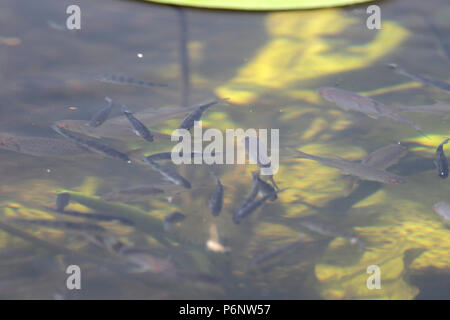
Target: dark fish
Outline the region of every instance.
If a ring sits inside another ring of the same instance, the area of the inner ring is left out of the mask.
[[[63,126],[67,129],[73,132],[79,133],[96,138],[104,137],[127,141],[136,137],[135,133],[130,127],[128,119],[122,116],[118,116],[110,119],[100,126],[95,128],[91,127],[85,120],[61,120],[54,123]],[[153,108],[149,108],[140,112],[134,113],[137,118],[147,126],[158,124],[163,121],[177,117],[196,109],[201,105],[206,104],[211,102],[206,102],[201,104],[196,104],[191,106],[180,108],[165,108],[156,110]],[[151,132],[155,137],[169,141],[171,141],[171,135],[155,132]]]
[[[395,164],[403,157],[408,153],[408,148],[398,143],[395,144],[391,144],[376,150],[364,158],[361,162],[361,164],[374,167],[383,170],[385,170]]]
[[[398,122],[407,124],[412,127],[426,137],[419,125],[415,123],[398,113],[397,113],[395,109],[373,99],[359,95],[359,94],[341,89],[330,87],[322,87],[317,90],[318,94],[326,100],[334,103],[343,109],[347,111],[349,110],[361,112],[375,119],[382,117],[389,118]]]
[[[136,86],[153,87],[168,87],[168,85],[164,84],[154,83],[142,80],[140,80],[129,77],[122,75],[102,74],[104,75],[98,75],[94,76],[94,79],[103,82],[107,83],[111,83],[123,85],[132,85]]]
[[[443,81],[435,79],[433,79],[429,77],[411,73],[405,70],[400,68],[395,64],[391,64],[388,66],[395,70],[396,73],[410,78],[416,81],[445,91],[450,92],[450,83]]]
[[[216,184],[216,189],[209,199],[209,205],[210,211],[213,216],[219,216],[220,213],[222,209],[223,203],[223,197],[224,189],[219,179],[215,175],[214,177],[216,180],[217,186]]]
[[[39,225],[40,226],[59,229],[65,229],[78,231],[83,232],[105,232],[106,230],[102,227],[98,225],[93,224],[65,221],[50,220],[42,219],[13,219],[13,221],[20,223]]]
[[[214,100],[214,101],[209,102],[199,106],[199,107],[190,113],[184,118],[179,127],[179,129],[184,129],[189,130],[194,127],[194,123],[195,121],[199,121],[204,111],[213,105],[217,104],[219,102],[218,100]]]
[[[191,185],[189,181],[188,181],[183,177],[177,173],[161,166],[157,163],[150,159],[144,156],[143,161],[149,164],[153,169],[157,171],[167,179],[171,182],[175,184],[183,187],[189,189],[191,188]]]
[[[450,139],[446,139],[437,147],[436,154],[435,164],[438,172],[438,176],[443,179],[447,178],[449,173],[449,170],[448,161],[444,153],[443,146],[443,145],[447,143]]]
[[[149,129],[133,115],[133,113],[128,110],[127,110],[125,106],[122,106],[122,111],[123,113],[127,118],[131,124],[134,131],[136,135],[141,137],[150,142],[154,140],[153,136]]]
[[[450,203],[446,202],[439,202],[433,205],[433,210],[439,215],[445,219],[443,220],[449,220],[450,222]]]
[[[265,203],[265,201],[272,197],[272,195],[268,194],[259,199],[252,202],[248,203],[243,206],[242,206],[234,213],[233,217],[233,221],[235,224],[239,224],[242,220],[243,219],[248,216]]]
[[[57,195],[56,202],[56,211],[60,212],[65,210],[63,209],[69,204],[70,198],[70,194],[66,192],[64,193],[60,193]]]
[[[320,162],[328,166],[334,167],[339,169],[345,173],[359,177],[360,179],[385,183],[395,184],[406,183],[406,179],[402,177],[384,170],[379,169],[374,167],[351,161],[342,159],[327,158],[308,154],[301,151],[295,150],[300,155],[296,158],[307,158],[316,161]]]
[[[41,157],[68,156],[74,156],[76,155],[90,153],[89,150],[70,140],[64,139],[45,138],[39,137],[32,137],[20,136],[4,135],[0,137],[0,147],[9,150],[25,154]]]
[[[68,130],[94,138],[111,138],[117,140],[128,142],[135,139],[137,137],[127,118],[123,116],[120,117],[127,122],[120,122],[115,118],[110,119],[100,126],[95,128],[90,126],[87,121],[81,120],[65,120],[57,121],[53,124],[64,126]],[[161,132],[151,131],[154,138],[166,141],[171,141],[171,135],[162,133]]]
[[[97,127],[104,123],[108,117],[113,108],[113,104],[111,99],[105,96],[105,100],[108,102],[108,106],[102,108],[95,113],[88,124],[92,127]]]
[[[80,218],[91,219],[100,221],[117,222],[126,225],[133,226],[134,224],[132,221],[125,218],[118,217],[105,214],[101,213],[84,213],[76,211],[69,210],[65,210],[63,211],[58,211],[58,213],[71,216]]]
[[[94,152],[104,154],[116,158],[123,160],[129,163],[131,162],[127,155],[112,148],[95,140],[84,138],[76,135],[66,129],[61,125],[55,125],[57,124],[51,126],[56,132],[69,139],[70,139]]]
[[[170,229],[171,225],[182,221],[187,217],[185,215],[177,211],[166,216],[163,221],[164,228],[166,231]]]

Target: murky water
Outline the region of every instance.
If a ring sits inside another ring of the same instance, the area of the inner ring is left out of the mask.
[[[197,104],[216,97],[231,99],[212,107],[202,117],[205,127],[222,129],[273,128],[280,130],[280,168],[274,179],[282,190],[277,200],[268,202],[236,226],[231,216],[251,191],[253,165],[184,165],[175,169],[192,183],[192,189],[170,193],[170,202],[166,196],[149,196],[127,203],[101,201],[100,196],[116,190],[146,184],[167,184],[158,173],[140,161],[126,162],[90,153],[41,157],[0,148],[0,298],[5,299],[233,299],[380,299],[450,299],[450,245],[448,224],[432,210],[433,204],[449,199],[450,180],[438,178],[433,163],[435,147],[448,136],[449,115],[426,113],[403,113],[422,127],[428,138],[406,125],[382,118],[375,120],[361,113],[347,112],[319,97],[315,89],[326,86],[337,87],[367,95],[392,107],[423,105],[450,101],[449,93],[414,81],[391,71],[386,65],[393,62],[410,72],[449,82],[450,8],[445,0],[381,2],[382,30],[369,30],[366,26],[366,6],[296,12],[250,13],[180,9],[131,1],[78,1],[81,9],[81,31],[69,31],[64,28],[69,1],[4,1],[0,4],[0,132],[8,135],[59,138],[49,125],[63,119],[88,121],[95,112],[106,105],[105,96],[138,112],[149,108],[171,110],[175,106]],[[388,170],[407,179],[407,184],[388,184],[350,179],[338,170],[307,159],[292,159],[292,149],[329,157],[359,160],[378,148],[400,141],[409,148],[409,153]],[[17,218],[97,223],[125,247],[147,250],[154,259],[146,260],[147,271],[138,273],[129,256],[96,244],[83,233],[22,223]],[[57,192],[73,192],[68,210],[128,217],[136,223],[135,227],[61,215],[53,211]],[[148,154],[170,150],[173,144],[160,140],[151,143],[133,136],[122,139],[102,138],[104,142],[124,152],[141,148]],[[140,87],[98,82],[94,75],[115,74],[167,85],[167,87]],[[209,172],[214,171],[224,186],[224,206],[218,218],[210,214],[207,202],[216,185]],[[67,266],[80,266],[82,290],[66,290]],[[151,124],[150,129],[170,134],[182,121],[184,114]],[[187,218],[165,232],[162,219],[175,210],[183,213]],[[367,288],[368,266],[379,266],[381,289]],[[306,217],[317,219],[337,232],[315,232],[303,226]],[[182,70],[182,29],[186,37],[189,67]],[[364,246],[354,245],[349,234],[358,238]],[[123,117],[117,107],[110,117]]]

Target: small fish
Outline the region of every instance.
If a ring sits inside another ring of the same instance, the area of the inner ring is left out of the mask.
[[[148,87],[168,87],[168,85],[164,84],[150,82],[136,79],[122,75],[103,74],[101,75],[96,75],[95,74],[94,79],[102,82],[109,83],[124,85],[130,85]]]
[[[147,127],[135,117],[134,117],[133,113],[128,110],[127,110],[125,106],[122,106],[122,111],[129,121],[131,123],[133,130],[137,136],[139,136],[150,142],[152,142],[154,139],[153,135]]]
[[[95,128],[103,124],[106,120],[111,112],[113,107],[113,103],[111,99],[109,97],[105,97],[105,99],[108,103],[108,106],[102,108],[95,113],[91,119],[89,123],[90,126]]]
[[[446,202],[439,202],[433,205],[433,210],[439,215],[445,219],[443,220],[449,220],[450,222],[450,203]]]
[[[262,205],[266,202],[265,201],[272,197],[272,195],[268,194],[259,199],[252,202],[246,204],[242,206],[234,213],[233,217],[233,221],[235,224],[239,224],[242,220],[243,219],[252,213]]]
[[[376,150],[365,157],[360,163],[364,165],[373,167],[381,170],[385,170],[397,163],[403,157],[408,153],[408,148],[400,144],[400,142],[395,144],[391,144]],[[345,180],[349,183],[348,187],[351,189],[353,185],[358,179],[355,175],[351,177],[347,177],[350,179]]]
[[[343,237],[349,240],[352,245],[357,244],[362,248],[365,247],[363,243],[359,238],[352,234],[344,231],[342,231],[329,224],[324,223],[313,217],[309,217],[304,219],[300,223],[300,225],[309,230],[323,236],[335,238],[336,237]]]
[[[51,125],[52,129],[66,138],[70,139],[94,152],[104,154],[116,158],[120,159],[129,163],[131,162],[127,155],[112,148],[95,140],[85,138],[75,135],[60,125]]]
[[[123,118],[128,122],[124,123],[117,123],[116,121],[112,122],[111,119],[107,121],[99,127],[91,127],[87,121],[81,120],[63,120],[54,122],[54,125],[63,126],[67,129],[73,132],[86,135],[87,136],[95,138],[111,138],[117,140],[128,142],[136,138],[137,137],[133,129],[130,125],[129,121],[124,116]],[[166,141],[171,141],[171,135],[166,134],[158,132],[152,131],[153,138],[160,139]]]
[[[148,196],[157,195],[161,195],[166,193],[167,187],[163,187],[159,185],[141,185],[123,189],[114,191],[104,195],[101,198],[106,201],[124,202],[128,202],[139,199],[143,197],[147,198]]]
[[[216,217],[219,216],[220,213],[222,209],[223,203],[223,196],[224,190],[223,186],[218,178],[214,175],[217,185],[216,184],[216,189],[209,199],[209,208],[212,215]]]
[[[423,132],[420,126],[398,113],[397,113],[395,109],[373,99],[359,95],[359,94],[341,89],[330,87],[322,87],[317,90],[318,94],[326,100],[334,103],[346,111],[351,110],[360,112],[365,114],[372,118],[377,119],[381,117],[389,118],[398,122],[406,124],[412,127],[423,135],[426,136]]]
[[[384,170],[379,169],[374,167],[363,164],[350,161],[343,159],[338,159],[322,157],[309,154],[297,150],[296,152],[299,154],[296,158],[307,158],[316,161],[320,162],[328,166],[334,167],[341,170],[346,174],[353,175],[363,180],[375,181],[385,183],[393,184],[397,184],[406,183],[406,179],[402,177]]]
[[[186,217],[185,215],[177,211],[166,216],[163,221],[163,225],[165,230],[168,231],[173,224],[183,221]]]
[[[102,227],[98,225],[92,224],[75,222],[67,221],[62,221],[42,219],[13,219],[14,222],[21,223],[37,225],[45,227],[60,229],[65,229],[78,231],[85,232],[105,232],[106,230]]]
[[[376,150],[365,157],[361,162],[361,164],[377,168],[381,170],[385,170],[397,163],[403,157],[408,153],[408,148],[398,143],[395,144],[391,144]]]
[[[120,140],[127,141],[136,137],[136,135],[132,128],[130,128],[129,120],[122,116],[121,116],[111,118],[99,127],[91,127],[85,120],[61,120],[54,123],[56,125],[63,126],[70,131],[83,134],[91,137],[98,138],[102,137]],[[147,108],[147,109],[134,114],[141,122],[148,126],[159,124],[163,121],[174,118],[187,113],[198,108],[201,105],[211,103],[209,102],[203,103],[181,108],[165,108],[161,109]],[[155,138],[171,141],[171,135],[161,133],[153,131],[152,133]]]
[[[255,267],[260,265],[281,255],[291,250],[300,245],[305,243],[305,239],[306,235],[301,234],[300,239],[286,244],[272,250],[263,253],[258,255],[251,259],[250,263],[249,264],[250,267]]]
[[[164,275],[168,277],[174,277],[176,274],[176,269],[174,264],[168,259],[161,258],[156,256],[147,250],[143,250],[135,248],[125,248],[121,253],[126,259],[136,267],[131,271],[134,273],[139,273],[150,272],[156,274],[160,274]]]
[[[321,97],[330,102],[334,103],[346,111],[350,111],[349,110],[361,112],[373,118],[377,118],[383,115],[383,104],[371,98],[362,96],[356,93],[341,89],[330,87],[322,87],[317,90],[317,92]]]
[[[70,194],[66,192],[64,193],[60,193],[57,195],[56,202],[56,211],[60,212],[64,211],[64,208],[69,204],[70,198]]]
[[[68,156],[72,156],[90,153],[89,150],[70,140],[38,137],[15,136],[9,135],[0,136],[0,147],[8,150],[40,157]]]
[[[438,176],[443,179],[447,178],[449,173],[449,170],[448,161],[444,153],[443,147],[450,139],[446,139],[437,147],[436,152],[436,158],[434,162],[436,166],[438,172]]]
[[[429,77],[411,73],[405,70],[400,68],[395,64],[390,64],[389,67],[395,70],[396,73],[405,76],[423,84],[437,88],[445,91],[450,92],[450,83],[443,81],[435,79],[433,79]]]
[[[176,185],[181,186],[188,189],[191,189],[191,185],[190,182],[183,177],[177,173],[161,166],[157,163],[150,159],[144,156],[143,161],[149,164],[153,169],[157,171],[167,179]]]
[[[189,130],[193,128],[194,127],[194,123],[195,121],[199,121],[204,111],[213,105],[217,104],[219,102],[218,100],[214,100],[206,103],[202,105],[198,106],[198,108],[194,110],[185,117],[182,121],[179,127],[179,129],[184,129]]]

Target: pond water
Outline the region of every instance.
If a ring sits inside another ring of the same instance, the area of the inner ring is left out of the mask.
[[[3,0],[0,7],[0,299],[450,299],[450,252],[449,222],[433,211],[433,204],[449,199],[450,180],[439,178],[433,163],[437,146],[449,136],[450,112],[401,112],[404,117],[420,126],[424,133],[384,115],[375,119],[357,111],[345,110],[317,94],[319,87],[336,87],[368,96],[392,108],[450,104],[450,92],[400,74],[387,65],[394,63],[407,72],[450,83],[450,7],[447,0],[419,1],[398,0],[375,3],[381,7],[381,30],[369,30],[366,25],[368,4],[334,9],[275,12],[244,12],[180,8],[135,1],[76,1],[81,10],[81,30],[66,30],[66,9],[72,1],[30,1]],[[209,108],[202,117],[204,127],[220,129],[279,129],[279,171],[272,177],[281,190],[274,201],[267,201],[237,225],[232,217],[252,189],[252,173],[258,169],[256,165],[186,165],[160,164],[183,175],[192,185],[192,189],[177,188],[141,160],[142,156],[171,150],[174,143],[161,137],[149,142],[133,134],[120,134],[132,127],[116,106],[95,137],[86,137],[128,154],[130,163],[84,149],[73,154],[53,146],[54,140],[27,140],[23,137],[58,139],[76,149],[81,147],[50,128],[56,121],[71,120],[88,122],[97,111],[106,106],[105,96],[133,111],[153,131],[171,135],[188,112],[174,111],[217,98],[229,98]],[[321,162],[295,158],[296,150],[329,158],[352,160],[354,164],[375,150],[399,142],[409,151],[385,170],[404,178],[407,183],[389,184],[355,178]],[[72,195],[66,211],[129,218],[133,226],[54,212],[56,195],[64,191]],[[143,185],[161,186],[165,193],[106,201],[99,198],[111,192]],[[207,203],[217,187],[211,171],[219,178],[224,188],[223,208],[219,216],[212,216]],[[123,76],[165,86],[139,86],[98,81],[99,77]],[[67,290],[66,283],[70,265],[77,265],[81,273],[81,290]],[[94,224],[103,227],[102,233],[70,228],[69,222]],[[164,229],[163,218],[178,210],[186,219]],[[371,288],[373,277],[379,275],[381,288]],[[66,225],[43,225],[42,221],[66,221]],[[118,125],[105,133],[114,120]],[[173,116],[160,116],[164,112],[173,112]]]

